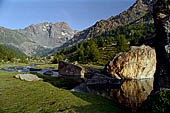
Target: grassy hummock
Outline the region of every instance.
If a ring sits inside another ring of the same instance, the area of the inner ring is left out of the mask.
[[[2,112],[11,113],[122,113],[122,110],[121,110],[112,102],[101,97],[89,94],[72,92],[70,91],[58,88],[47,82],[42,81],[32,82],[21,81],[21,80],[13,78],[14,75],[19,74],[15,72],[4,72],[0,71],[0,113]]]

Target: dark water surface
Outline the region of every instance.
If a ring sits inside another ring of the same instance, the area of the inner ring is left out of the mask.
[[[36,69],[38,70],[34,69],[37,65],[35,64],[31,64],[30,66],[26,67],[12,67],[4,68],[0,69],[0,71],[14,72],[34,72],[44,75],[45,72],[49,71],[53,73],[51,76],[55,76],[55,77],[59,76],[58,72],[55,71],[51,68],[46,68],[42,70]]]
[[[121,105],[134,112],[140,107],[143,101],[145,101],[153,89],[153,79],[146,79],[144,80],[139,80],[123,81],[120,87],[116,87],[104,86],[90,86],[90,87],[85,84],[80,84],[82,85],[75,87],[77,88],[72,89],[72,91],[76,91],[89,93],[105,97],[106,98],[118,103]]]

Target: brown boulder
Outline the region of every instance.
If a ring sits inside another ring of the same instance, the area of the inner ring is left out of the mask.
[[[60,75],[67,76],[71,76],[69,77],[74,76],[76,78],[84,78],[85,69],[82,67],[75,65],[62,61],[60,61],[59,64],[58,70]]]
[[[114,57],[112,61],[111,61],[106,65],[104,70],[106,73],[106,74],[115,78],[122,79],[140,79],[153,78],[154,74],[156,70],[156,55],[155,50],[148,46],[142,45],[144,46],[136,47],[131,47],[131,49],[127,52],[118,54]]]

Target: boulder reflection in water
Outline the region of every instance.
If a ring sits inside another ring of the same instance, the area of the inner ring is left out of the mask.
[[[132,110],[132,111],[136,111],[141,105],[143,101],[145,101],[153,89],[153,79],[146,79],[142,80],[134,80],[126,81],[122,82],[121,86],[118,88],[109,87],[101,88],[88,87],[89,94],[90,93],[91,93],[106,97],[107,98],[119,103],[120,104]],[[104,90],[101,90],[102,89]]]

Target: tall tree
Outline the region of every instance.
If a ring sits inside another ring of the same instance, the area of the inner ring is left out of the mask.
[[[170,0],[156,0],[158,1],[154,4],[153,11],[154,22],[156,29],[156,36],[154,42],[155,49],[156,51],[157,63],[156,72],[154,78],[154,91],[161,90],[163,88],[170,88],[170,65],[168,52],[166,50],[169,44],[170,32]]]

